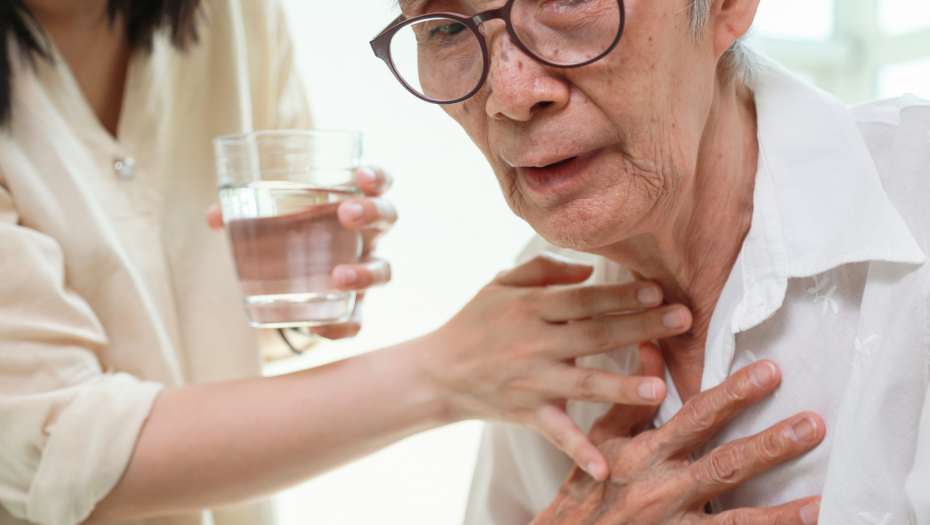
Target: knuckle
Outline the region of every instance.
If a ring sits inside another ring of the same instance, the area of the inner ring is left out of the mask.
[[[640,443],[647,457],[654,458],[661,456],[666,456],[670,449],[669,443],[661,438],[659,434],[655,432],[644,432],[644,433],[637,435],[634,439]]]
[[[654,335],[658,335],[662,333],[662,331],[654,327],[661,326],[661,321],[656,322],[652,322],[650,312],[643,312],[635,316],[635,323],[634,328],[637,332],[639,334],[644,337],[649,338]]]
[[[596,371],[590,370],[586,370],[579,373],[575,383],[575,391],[579,399],[585,401],[594,401],[597,397],[597,383],[598,375]]]
[[[765,432],[752,441],[750,448],[753,457],[768,462],[774,461],[780,459],[785,452],[785,444],[778,434],[771,432]]]
[[[612,340],[612,334],[609,326],[602,320],[592,320],[587,323],[585,327],[584,339],[589,345],[599,349],[609,347]]]
[[[593,289],[586,287],[573,288],[570,297],[570,302],[577,308],[582,311],[588,312],[589,311],[593,311],[596,306],[596,297]]]
[[[706,485],[717,486],[723,486],[730,485],[739,479],[742,468],[740,455],[737,449],[730,447],[716,450],[704,458],[702,468],[698,469],[696,474],[699,482]]]
[[[688,402],[683,410],[683,419],[690,428],[704,429],[712,427],[715,422],[715,408],[712,398],[705,396],[698,396],[693,398]]]
[[[724,383],[719,388],[711,397],[716,410],[734,409],[744,404],[747,400],[751,399],[751,396],[754,391],[749,385],[751,380],[740,378],[730,383]]]
[[[540,290],[531,288],[518,290],[518,293],[513,294],[512,299],[508,307],[507,315],[516,319],[538,316],[542,300],[542,294]]]

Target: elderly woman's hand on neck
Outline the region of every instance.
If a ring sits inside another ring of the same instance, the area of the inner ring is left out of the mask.
[[[753,94],[724,67],[717,65],[726,49],[750,28],[759,0],[727,0],[714,3],[705,31],[696,38],[689,33],[689,0],[626,1],[626,29],[618,47],[603,59],[581,68],[562,69],[545,66],[518,50],[499,20],[484,24],[490,54],[489,79],[477,94],[464,102],[443,107],[463,126],[491,163],[513,211],[531,224],[544,238],[556,245],[601,255],[630,268],[638,278],[659,282],[669,302],[686,304],[695,315],[692,331],[662,343],[668,365],[683,401],[699,391],[706,334],[712,313],[750,225],[758,150]],[[464,2],[476,12],[495,6],[488,2]],[[406,16],[420,15],[423,3],[413,2]]]

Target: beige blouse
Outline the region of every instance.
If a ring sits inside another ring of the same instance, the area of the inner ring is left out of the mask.
[[[309,126],[309,119],[281,9],[276,3],[257,0],[205,0],[199,42],[184,54],[173,49],[165,35],[157,36],[152,53],[138,53],[131,61],[116,140],[102,127],[60,54],[52,64],[39,60],[30,68],[15,53],[11,128],[0,134],[0,523],[32,522],[47,525],[72,525],[83,521],[119,479],[126,466],[138,434],[159,391],[166,386],[227,380],[260,374],[260,360],[255,332],[246,323],[224,235],[210,231],[203,218],[206,207],[217,201],[211,141],[214,136],[240,131]],[[212,521],[218,525],[271,523],[272,517],[267,503],[223,511],[143,521],[147,524],[197,524]]]

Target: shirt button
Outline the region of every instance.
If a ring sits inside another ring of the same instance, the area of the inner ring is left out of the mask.
[[[135,174],[135,162],[132,158],[126,157],[127,158],[117,159],[114,163],[114,169],[120,178],[128,180],[133,178]]]

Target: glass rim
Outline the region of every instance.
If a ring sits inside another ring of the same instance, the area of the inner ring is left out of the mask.
[[[267,141],[284,140],[295,137],[318,138],[335,138],[342,137],[348,139],[352,139],[359,143],[363,140],[364,134],[358,131],[333,129],[322,129],[318,130],[302,129],[283,129],[279,130],[266,130],[247,132],[243,132],[221,135],[212,139],[213,143],[217,145],[232,145],[253,142],[259,139],[267,139]]]

